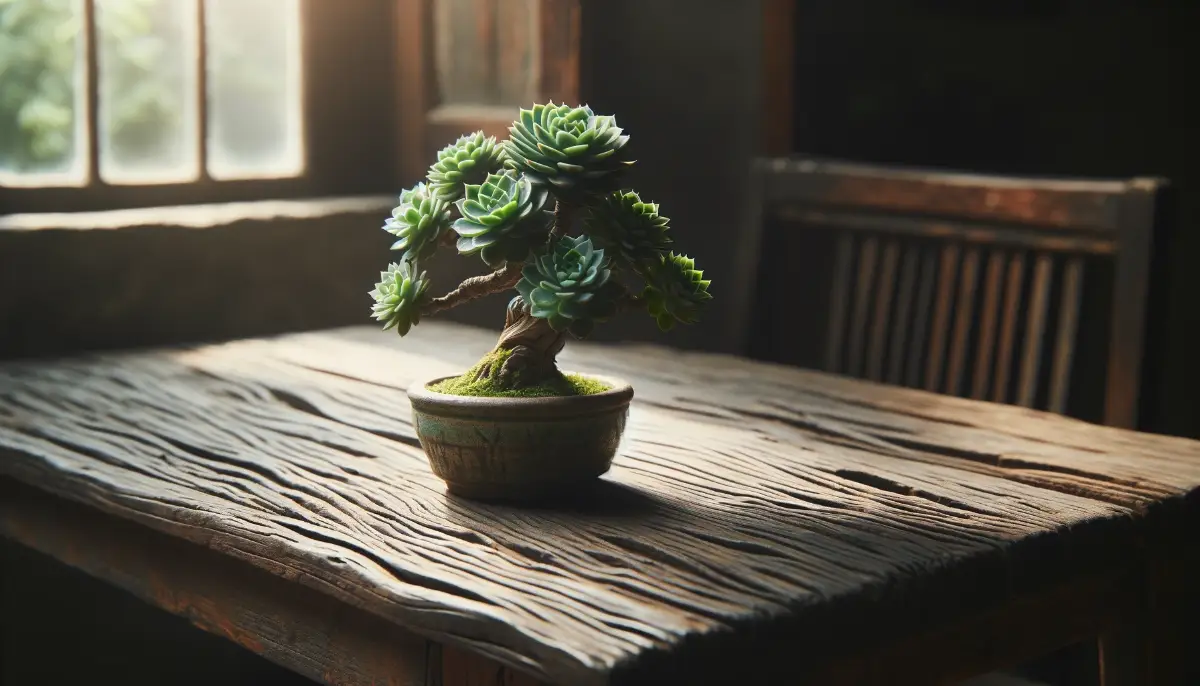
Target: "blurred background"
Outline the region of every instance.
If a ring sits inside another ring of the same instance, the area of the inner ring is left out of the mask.
[[[804,366],[819,366],[825,295],[817,277],[832,259],[821,241],[768,260],[758,250],[778,244],[787,227],[750,224],[754,158],[806,155],[869,163],[1036,177],[1106,178],[1161,177],[1169,186],[1158,198],[1140,374],[1137,427],[1154,432],[1200,437],[1200,268],[1200,184],[1193,65],[1200,47],[1187,35],[1200,19],[1196,0],[839,0],[0,0],[0,360],[92,350],[216,340],[335,326],[370,325],[368,291],[389,260],[390,237],[378,229],[400,192],[422,178],[437,149],[464,132],[480,129],[503,137],[519,106],[554,98],[616,115],[640,162],[628,182],[671,217],[675,240],[712,278],[715,298],[703,322],[661,336],[649,318],[627,317],[598,330],[600,340],[653,340],[680,347],[734,352]],[[135,683],[193,683],[170,651],[148,656],[131,644],[146,632],[192,634],[151,610],[114,611],[105,590],[26,558],[4,567],[2,612],[53,618],[50,603],[72,606],[86,617],[57,628],[64,642],[89,647],[76,660],[30,663],[39,648],[5,621],[3,667],[37,664],[41,678],[8,670],[3,683],[63,683],[92,669],[126,674]],[[1086,284],[1072,415],[1098,420],[1104,384],[1086,362],[1104,357],[1108,293],[1113,277],[1100,266]],[[257,684],[290,679],[229,648],[197,638],[196,648]],[[449,319],[499,329],[502,295],[448,313]],[[439,259],[429,268],[438,290],[484,268],[478,259]],[[794,341],[773,338],[784,318]]]

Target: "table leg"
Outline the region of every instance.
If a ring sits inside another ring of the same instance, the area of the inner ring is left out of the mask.
[[[1150,651],[1149,638],[1141,622],[1137,622],[1106,634],[1099,639],[1100,679],[1101,686],[1150,686],[1151,682]]]
[[[1200,578],[1200,553],[1193,542],[1178,541],[1166,554],[1155,557],[1147,564],[1143,594],[1128,623],[1100,639],[1100,669],[1102,686],[1183,686],[1200,683],[1200,656],[1195,651],[1200,642],[1197,620],[1200,616],[1200,594],[1194,582]]]
[[[426,680],[432,686],[545,686],[545,684],[530,676],[482,656],[450,646],[443,646],[439,647],[441,652],[441,673],[437,678]]]

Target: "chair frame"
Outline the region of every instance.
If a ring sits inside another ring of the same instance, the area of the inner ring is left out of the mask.
[[[1156,213],[1165,180],[1148,177],[1114,180],[1091,180],[972,174],[910,167],[891,167],[806,157],[755,159],[749,179],[748,210],[736,260],[736,321],[731,322],[726,348],[749,354],[751,315],[766,219],[798,220],[835,229],[865,229],[876,233],[943,238],[984,245],[1007,244],[1051,252],[1112,255],[1115,261],[1104,411],[1105,424],[1127,428],[1136,427]],[[1051,376],[1051,410],[1063,411],[1082,273],[1081,261],[1073,260],[1064,271],[1064,297],[1076,301],[1071,313],[1060,322],[1056,345],[1069,356],[1060,362],[1058,354]],[[826,351],[826,369],[836,370],[843,343],[839,338],[845,322],[836,318],[853,315],[852,327],[860,327],[869,315],[864,298],[850,305],[838,290],[850,281],[835,274],[831,328]],[[1037,291],[1029,324],[1040,332],[1044,322],[1050,263],[1043,253],[1033,267]],[[930,350],[941,354],[948,336],[957,341],[967,335],[963,325],[952,331],[936,326]],[[963,258],[964,284],[973,288],[978,278],[978,255],[973,252]],[[1029,336],[1022,357],[1024,371],[1039,354],[1042,335]],[[962,374],[962,345],[952,345],[947,370],[952,375]],[[1004,276],[1003,264],[989,259],[983,283],[995,283]],[[836,268],[849,272],[849,241],[839,241]],[[1031,406],[1033,384],[1021,378],[1017,404]],[[1000,327],[1012,326],[1018,303],[1005,302]],[[941,362],[926,369],[925,387],[938,386]],[[873,269],[879,262],[878,248],[867,245],[861,258]],[[949,301],[939,297],[933,316],[948,317]],[[895,269],[896,255],[883,255],[881,270]],[[941,273],[946,276],[948,260],[960,258],[949,250],[943,254]],[[986,316],[984,335],[990,336],[997,322]],[[1020,278],[1021,270],[1009,268],[1008,279]],[[882,357],[872,348],[868,366]],[[1008,364],[1009,353],[1003,352],[996,364]],[[882,376],[877,368],[869,376]]]

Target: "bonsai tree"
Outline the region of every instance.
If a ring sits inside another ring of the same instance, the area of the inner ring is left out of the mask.
[[[470,395],[570,395],[596,391],[585,379],[564,377],[555,364],[568,336],[585,339],[599,323],[626,309],[644,308],[665,332],[678,323],[694,323],[709,296],[708,282],[689,257],[672,251],[667,219],[657,205],[620,186],[621,175],[635,163],[628,158],[628,139],[612,116],[596,115],[588,106],[574,107],[551,103],[521,110],[507,140],[499,141],[480,132],[465,135],[439,151],[426,179],[404,193],[382,228],[398,238],[391,248],[402,252],[399,261],[388,266],[372,293],[374,318],[403,336],[423,318],[481,297],[515,288],[496,347],[462,377],[443,384],[442,391]],[[455,248],[460,255],[477,255],[493,271],[467,279],[449,293],[432,298],[423,263],[441,248]]]

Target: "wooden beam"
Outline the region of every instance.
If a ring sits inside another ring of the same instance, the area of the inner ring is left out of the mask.
[[[430,0],[400,0],[394,3],[395,45],[395,111],[398,129],[394,159],[396,179],[400,187],[407,187],[423,177],[430,162],[426,154],[427,143],[426,116],[433,103],[433,85],[430,77],[433,50],[429,40],[432,25]]]
[[[538,90],[539,99],[574,105],[580,104],[580,65],[581,13],[580,0],[541,0],[539,8],[541,29]]]

